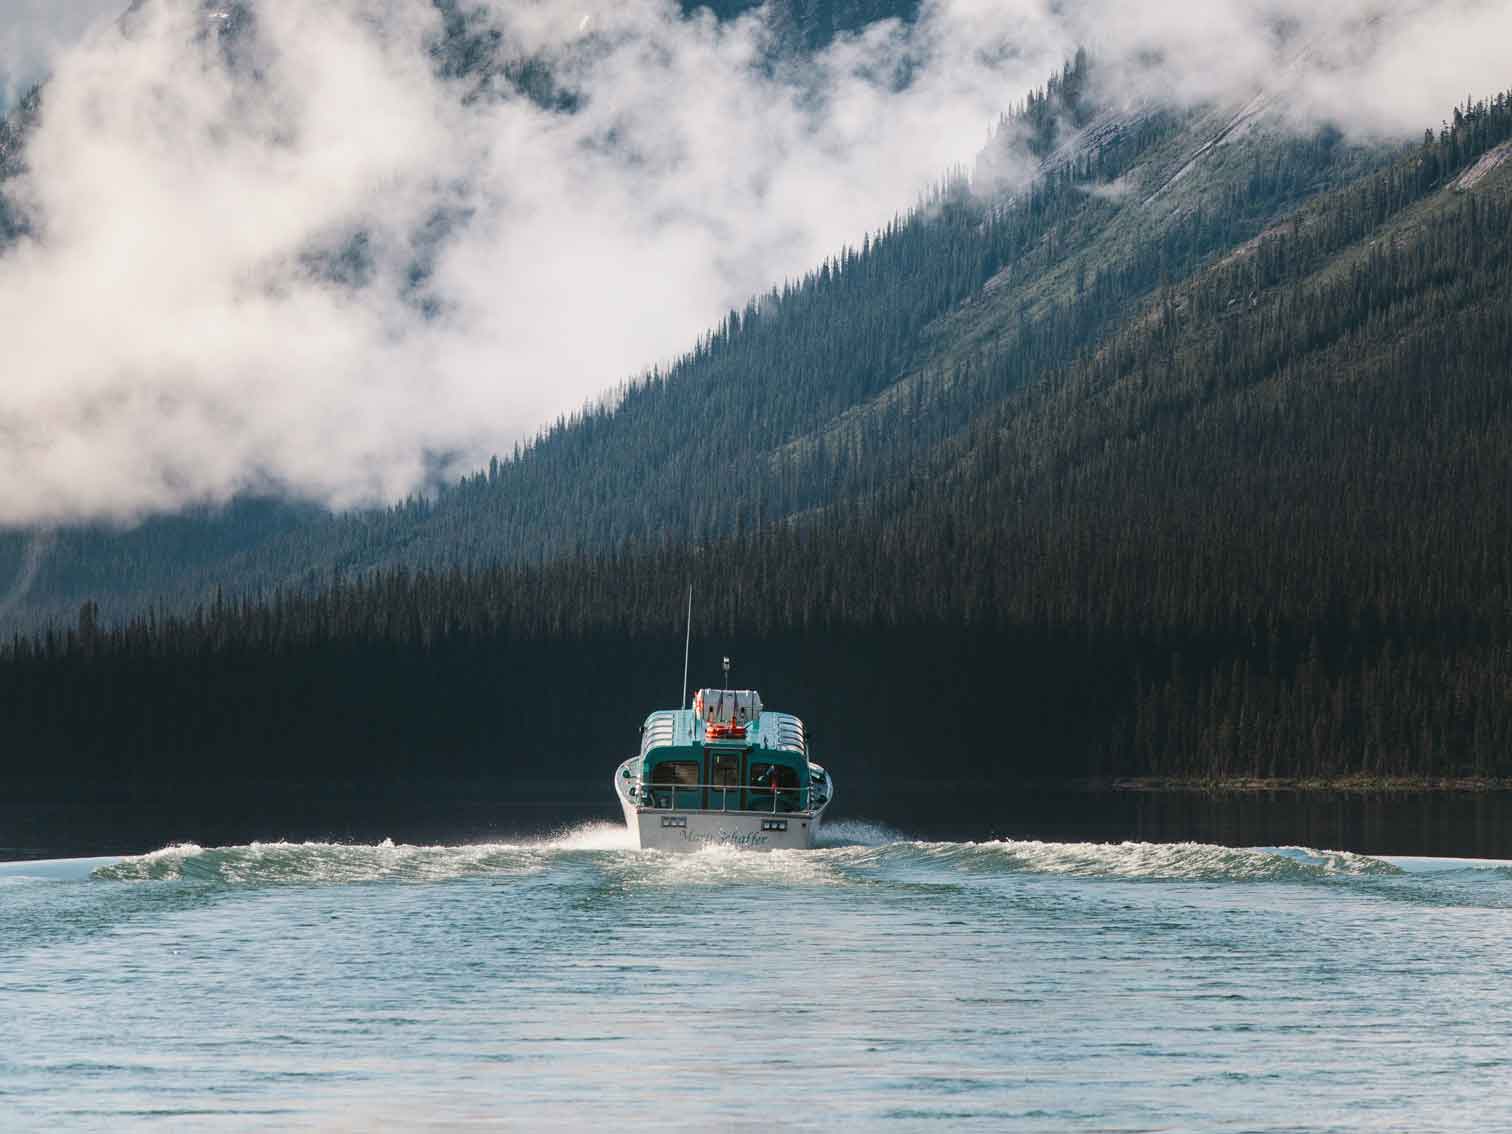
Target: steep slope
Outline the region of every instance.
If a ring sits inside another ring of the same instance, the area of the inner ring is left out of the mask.
[[[1097,109],[1079,101],[1087,64],[1083,57],[1000,129],[997,147],[1027,136],[1042,165],[1039,178],[985,199],[950,181],[914,213],[793,285],[759,298],[727,320],[675,366],[627,388],[618,403],[559,422],[526,448],[434,500],[323,521],[274,508],[257,510],[258,526],[244,531],[241,516],[152,523],[129,534],[65,533],[55,543],[22,616],[69,616],[86,595],[116,615],[153,598],[175,606],[205,598],[221,586],[236,592],[319,585],[337,571],[550,559],[623,542],[704,539],[800,517],[873,494],[1025,383],[1072,360],[1163,283],[1181,278],[1257,235],[1320,188],[1342,184],[1388,159],[1390,151],[1347,145],[1328,131],[1298,140],[1244,107],[1175,114],[1148,106]],[[0,555],[0,569],[22,562],[25,541],[14,537]]]
[[[364,515],[336,525],[313,509],[271,500],[247,500],[219,512],[193,511],[186,516],[156,520],[127,534],[101,528],[35,535],[15,532],[0,534],[0,580],[26,577],[27,586],[8,598],[0,590],[0,626],[33,621],[75,608],[79,594],[96,595],[112,611],[124,611],[152,598],[175,602],[202,595],[219,583],[246,588],[305,578],[323,580],[334,567],[366,565],[390,560],[417,540],[409,525],[433,511],[428,501],[409,502],[388,515]],[[476,97],[500,97],[517,91],[556,110],[571,112],[576,95],[556,85],[550,60],[518,56],[485,11],[448,0],[434,0],[443,15],[443,31],[433,50],[437,72],[473,84]],[[918,9],[915,0],[779,0],[769,7],[777,58],[818,47],[880,19],[911,19]],[[39,87],[0,127],[0,245],[19,234],[28,221],[4,194],[4,181],[21,171],[27,132],[35,123],[46,91]],[[203,0],[206,32],[233,54],[256,20],[256,4],[248,0]],[[722,20],[746,14],[755,6],[739,2],[708,5],[684,0],[683,12],[701,18],[710,10]],[[345,259],[349,252],[360,257],[360,240],[324,258],[342,278],[360,276]],[[444,222],[416,235],[417,273],[423,273],[424,249],[447,235]],[[49,550],[35,579],[23,568],[43,546]],[[498,555],[502,540],[494,539],[481,554]],[[319,524],[319,535],[304,531]]]

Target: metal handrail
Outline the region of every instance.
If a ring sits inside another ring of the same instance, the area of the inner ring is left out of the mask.
[[[680,791],[716,791],[721,793],[721,812],[728,812],[728,793],[733,792],[750,792],[770,795],[772,799],[772,813],[777,814],[776,806],[779,799],[784,793],[800,793],[799,810],[806,810],[812,801],[812,793],[819,789],[818,785],[790,786],[765,784],[745,785],[735,785],[649,781],[637,776],[632,782],[631,787],[638,789],[636,793],[643,801],[650,792],[651,805],[658,810],[692,810],[676,806],[676,793]],[[665,809],[656,804],[654,793],[659,790],[667,790],[671,793],[671,801]]]
[[[760,784],[731,784],[691,783],[647,780],[642,777],[637,777],[634,782],[647,786],[662,788],[674,787],[680,790],[708,789],[733,791],[742,790],[767,792],[772,791],[793,791],[806,790],[803,786]]]

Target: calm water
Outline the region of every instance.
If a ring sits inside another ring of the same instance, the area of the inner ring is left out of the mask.
[[[1198,843],[916,842],[875,826],[839,824],[822,850],[761,855],[721,850],[678,857],[626,849],[617,827],[593,824],[550,839],[465,846],[290,844],[165,849],[138,858],[0,865],[0,1126],[21,1129],[208,1129],[535,1128],[1147,1130],[1484,1130],[1512,1126],[1512,868],[1495,862],[1373,858],[1340,852],[1229,849]]]

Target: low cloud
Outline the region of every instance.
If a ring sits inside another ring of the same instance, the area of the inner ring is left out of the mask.
[[[950,167],[970,163],[995,117],[1085,41],[1098,51],[1111,90],[1183,102],[1249,98],[1284,68],[1299,121],[1328,117],[1367,134],[1408,136],[1442,116],[1448,104],[1506,81],[1490,44],[1509,42],[1509,16],[1500,6],[1456,0],[1382,13],[1345,0],[1320,15],[1292,1],[1130,5],[1104,0],[935,0],[913,25],[881,23],[797,66],[772,66],[763,14],[725,25],[684,18],[664,0],[466,0],[465,12],[500,35],[507,54],[546,57],[572,104],[555,107],[437,73],[440,18],[428,0],[258,0],[255,19],[227,52],[198,1],[147,0],[121,30],[97,30],[54,56],[42,118],[25,154],[29,172],[7,187],[31,234],[0,255],[0,524],[121,521],[252,490],[281,490],[341,507],[397,498],[438,471],[474,466],[555,415],[685,348],[725,311],[882,225]]]
[[[5,0],[0,6],[0,112],[17,102],[28,89],[49,72],[57,54],[76,44],[91,28],[120,14],[124,6],[121,0]]]
[[[1115,74],[1132,87],[1150,91],[1179,104],[1241,99],[1259,90],[1284,93],[1287,108],[1300,125],[1330,122],[1360,136],[1392,138],[1419,133],[1468,96],[1488,96],[1512,83],[1512,68],[1504,45],[1512,41],[1512,8],[1502,0],[1213,0],[1165,0],[1141,5],[1100,0],[1092,4],[1068,5],[1068,21],[1085,43],[1105,50]]]

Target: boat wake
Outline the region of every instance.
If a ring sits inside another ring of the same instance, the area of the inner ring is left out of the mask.
[[[856,846],[875,847],[912,841],[910,836],[888,825],[862,820],[840,820],[826,822],[816,837],[816,848],[831,848]]]
[[[121,858],[0,864],[0,882],[89,879],[101,882],[193,882],[234,887],[375,883],[422,883],[484,877],[534,877],[576,864],[608,874],[631,886],[718,883],[836,884],[893,879],[958,883],[988,875],[1061,876],[1112,881],[1282,883],[1402,878],[1494,882],[1512,881],[1512,863],[1483,860],[1382,857],[1297,847],[1233,848],[1201,843],[1065,843],[1011,840],[980,842],[921,842],[885,825],[853,820],[827,824],[815,850],[761,853],[713,848],[689,854],[636,850],[624,825],[604,822],[574,826],[535,840],[454,846],[279,842],[223,847],[176,844],[146,854]]]
[[[114,881],[198,880],[240,885],[380,882],[427,882],[482,875],[530,874],[545,869],[552,861],[573,853],[598,854],[629,851],[633,843],[624,824],[590,823],[572,827],[538,840],[515,843],[486,843],[456,846],[396,844],[387,839],[377,844],[259,842],[244,846],[206,848],[192,843],[178,844],[97,867],[91,875],[96,879]]]
[[[1012,872],[1132,880],[1212,882],[1297,881],[1333,877],[1395,875],[1399,868],[1382,859],[1340,851],[1320,851],[1301,848],[1234,848],[1198,843],[1057,843],[1006,840],[986,843],[913,843],[880,847],[873,853],[878,862],[909,860],[968,873]]]

